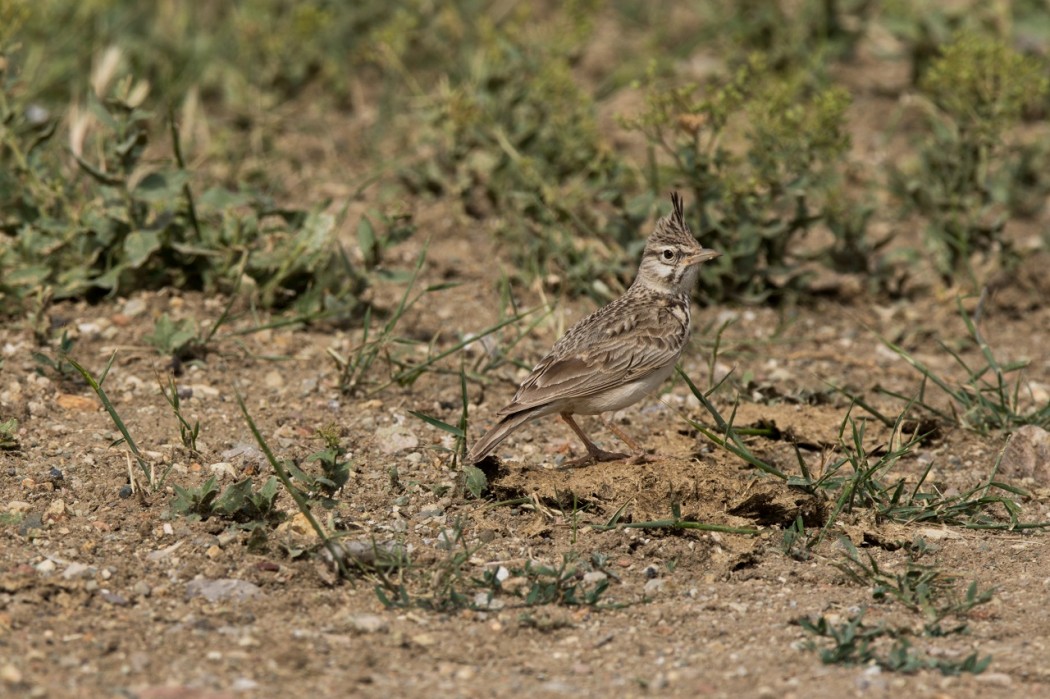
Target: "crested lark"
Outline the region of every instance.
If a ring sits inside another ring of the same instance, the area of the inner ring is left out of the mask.
[[[473,445],[467,458],[473,463],[481,460],[512,432],[530,420],[557,413],[583,441],[589,455],[569,464],[627,458],[625,454],[606,452],[595,445],[571,417],[575,414],[597,414],[621,409],[636,402],[659,386],[671,373],[686,344],[690,328],[690,292],[697,282],[700,264],[721,254],[701,246],[690,232],[684,219],[682,199],[672,192],[673,212],[659,220],[647,241],[637,277],[624,295],[576,323],[537,365],[519,387],[511,402],[497,414],[499,422]],[[618,433],[633,449],[630,440]]]

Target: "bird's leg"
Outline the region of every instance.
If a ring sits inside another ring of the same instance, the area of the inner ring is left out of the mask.
[[[578,436],[584,444],[589,455],[566,463],[566,467],[580,466],[591,461],[599,462],[606,461],[613,461],[628,458],[626,454],[605,451],[596,446],[587,436],[572,418],[571,413],[561,413],[560,416]]]
[[[634,453],[631,459],[631,463],[638,464],[651,462],[655,460],[654,457],[644,452],[641,446],[610,421],[601,417],[603,424],[631,449]]]

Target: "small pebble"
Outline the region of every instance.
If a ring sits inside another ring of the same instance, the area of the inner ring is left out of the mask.
[[[43,528],[43,523],[42,514],[38,512],[34,512],[29,514],[23,519],[18,528],[19,534],[26,536],[34,536],[34,532]]]
[[[282,373],[276,370],[272,370],[266,374],[264,378],[264,385],[272,389],[279,389],[283,387],[285,382]]]
[[[128,606],[128,600],[120,594],[114,593],[108,590],[103,589],[100,594],[104,600],[115,606]]]
[[[0,666],[0,681],[9,684],[20,684],[23,680],[22,672],[14,665],[10,663]]]
[[[404,425],[391,425],[382,427],[375,431],[374,435],[375,443],[383,454],[390,455],[416,448],[419,442],[418,438],[413,431]]]
[[[77,562],[71,562],[62,573],[62,577],[66,579],[72,579],[80,576],[93,570],[91,567],[83,563]]]
[[[374,614],[364,613],[349,614],[346,620],[349,628],[360,633],[375,633],[387,630],[388,626],[386,620],[379,616]]]
[[[645,583],[643,590],[644,594],[648,595],[655,594],[661,591],[667,580],[659,578],[654,578]]]
[[[981,683],[996,686],[1002,686],[1004,687],[1013,685],[1013,680],[1011,676],[1005,673],[986,672],[976,676],[976,681]]]
[[[187,598],[202,597],[211,602],[229,600],[242,601],[257,596],[262,590],[256,585],[247,581],[227,578],[215,579],[208,579],[201,578],[190,581],[187,585]]]

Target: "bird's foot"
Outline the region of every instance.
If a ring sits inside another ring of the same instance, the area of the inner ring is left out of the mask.
[[[566,462],[560,467],[564,469],[580,467],[594,463],[616,461],[627,459],[631,455],[620,453],[607,451],[596,448],[590,451],[584,456]]]

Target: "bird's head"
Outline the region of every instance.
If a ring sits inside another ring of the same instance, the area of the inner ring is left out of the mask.
[[[641,284],[649,289],[669,293],[689,293],[696,284],[700,266],[703,262],[719,257],[721,253],[702,247],[693,236],[685,220],[682,198],[675,192],[671,194],[673,211],[658,220],[654,230],[647,240],[635,285]]]

